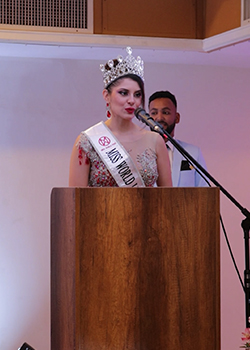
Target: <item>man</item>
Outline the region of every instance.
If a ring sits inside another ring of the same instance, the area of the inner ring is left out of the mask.
[[[156,121],[173,137],[174,137],[175,126],[180,122],[180,115],[177,111],[177,102],[175,96],[168,91],[158,91],[149,96],[149,112],[151,117]],[[169,154],[172,171],[172,177],[173,187],[207,187],[208,183],[204,179],[189,163],[186,159],[169,141],[167,145],[169,149]],[[200,148],[191,144],[178,140],[175,140],[205,169],[206,169],[206,164],[201,152]]]

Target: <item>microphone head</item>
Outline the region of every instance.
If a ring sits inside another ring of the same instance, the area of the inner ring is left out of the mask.
[[[134,111],[135,116],[138,118],[139,113],[143,112],[143,114],[146,114],[146,112],[143,108],[139,107]]]
[[[150,127],[151,131],[155,131],[162,135],[162,136],[164,135],[164,131],[161,125],[152,118],[144,109],[139,107],[134,112],[135,115],[137,119],[144,123],[148,126]]]

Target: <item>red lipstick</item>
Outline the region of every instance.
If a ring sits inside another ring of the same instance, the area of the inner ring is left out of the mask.
[[[125,110],[128,112],[126,113],[133,114],[135,110],[134,108],[126,108]]]

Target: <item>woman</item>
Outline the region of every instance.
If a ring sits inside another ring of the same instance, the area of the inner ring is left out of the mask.
[[[81,133],[78,137],[73,148],[70,163],[69,186],[78,187],[131,187],[172,186],[170,166],[167,148],[162,138],[158,133],[150,131],[136,125],[133,121],[135,110],[139,107],[144,106],[145,95],[144,91],[143,74],[143,62],[139,56],[136,60],[132,55],[132,48],[127,48],[128,56],[124,59],[120,56],[114,60],[110,60],[105,66],[101,65],[104,83],[103,97],[106,102],[108,119],[105,123],[101,122]]]

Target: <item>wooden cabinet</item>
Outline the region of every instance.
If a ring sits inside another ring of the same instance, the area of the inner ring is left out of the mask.
[[[195,39],[203,39],[236,28],[240,26],[241,10],[241,0],[141,0],[128,0],[124,1],[114,0],[94,0],[94,34],[118,35],[152,37]]]
[[[125,1],[113,0],[95,0],[94,7],[94,26],[95,34],[121,35],[134,36],[157,37],[186,38],[202,38],[202,23],[201,19],[203,14],[203,0],[134,0],[136,1],[129,0]]]
[[[241,0],[210,0],[206,2],[205,11],[205,16],[204,23],[205,21],[204,31],[204,35],[206,38],[212,36],[240,27],[241,23]]]

